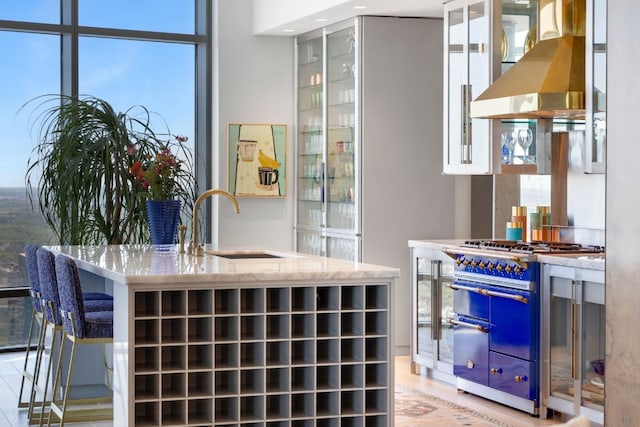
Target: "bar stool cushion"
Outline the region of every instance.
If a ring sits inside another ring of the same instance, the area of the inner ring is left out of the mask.
[[[63,325],[66,333],[82,339],[87,338],[113,338],[113,311],[85,312],[85,301],[83,301],[83,297],[79,275],[75,262],[70,258],[63,255],[58,255],[55,260],[60,299],[60,305],[63,310],[72,314],[74,325],[72,325],[70,319],[64,317]]]

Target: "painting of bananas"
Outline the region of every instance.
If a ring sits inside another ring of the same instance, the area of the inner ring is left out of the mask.
[[[228,191],[236,197],[286,197],[286,173],[287,125],[279,124],[229,124],[227,137],[228,143]]]

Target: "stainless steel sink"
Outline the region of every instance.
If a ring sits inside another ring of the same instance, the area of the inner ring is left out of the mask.
[[[271,253],[263,251],[205,251],[204,254],[230,259],[263,259],[284,258],[285,256],[278,254]]]

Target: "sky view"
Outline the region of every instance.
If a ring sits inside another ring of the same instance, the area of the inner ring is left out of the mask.
[[[192,144],[194,131],[194,47],[190,45],[89,37],[82,37],[79,44],[79,93],[100,97],[111,103],[117,111],[123,111],[135,105],[143,105],[165,119],[171,133],[188,136]],[[40,95],[60,93],[60,39],[59,35],[0,31],[0,55],[3,59],[3,66],[0,71],[0,141],[4,153],[0,158],[0,187],[23,187],[29,155],[36,143],[34,112],[39,101],[29,101]],[[154,0],[118,0],[107,2],[79,0],[79,25],[187,33],[194,33],[193,2],[182,0],[163,0],[161,9]],[[58,24],[59,20],[59,3],[54,0],[3,0],[0,9],[0,19]],[[153,129],[160,133],[166,132],[166,125],[158,120]]]

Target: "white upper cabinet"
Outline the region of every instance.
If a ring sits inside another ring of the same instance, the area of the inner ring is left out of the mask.
[[[586,31],[587,41],[586,46],[587,52],[585,60],[586,70],[586,119],[585,172],[590,173],[605,173],[606,145],[606,72],[607,40],[606,36],[607,30],[607,0],[587,0],[587,22]]]
[[[443,172],[453,174],[489,174],[493,172],[493,157],[491,149],[492,132],[495,126],[493,120],[481,119],[474,119],[469,116],[469,103],[489,86],[494,78],[493,71],[497,69],[493,57],[499,58],[493,53],[492,32],[492,2],[488,0],[454,0],[444,5],[444,130]]]

